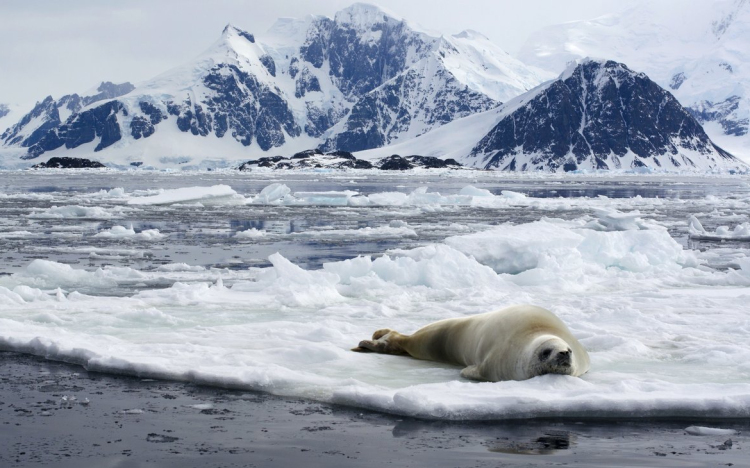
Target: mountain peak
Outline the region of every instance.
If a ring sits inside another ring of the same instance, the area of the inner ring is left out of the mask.
[[[241,29],[234,26],[229,22],[224,28],[222,32],[223,38],[228,38],[233,36],[237,36],[241,37],[245,39],[251,43],[255,43],[255,36]]]
[[[343,24],[347,24],[359,28],[370,29],[373,25],[391,21],[399,22],[403,19],[395,14],[375,5],[367,3],[355,3],[350,6],[336,13],[334,19],[336,23]]]
[[[470,29],[468,29],[453,35],[453,37],[460,39],[465,39],[474,40],[479,39],[486,40],[490,40],[486,36],[482,34],[477,31]]]
[[[568,63],[565,69],[559,76],[559,80],[565,80],[573,76],[576,72],[580,72],[584,68],[601,70],[601,72],[610,74],[614,72],[622,71],[627,73],[636,74],[638,73],[631,71],[625,64],[608,59],[589,57],[573,60]]]

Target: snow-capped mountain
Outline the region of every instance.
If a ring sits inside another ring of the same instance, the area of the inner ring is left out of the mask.
[[[481,168],[514,171],[538,170],[559,172],[586,169],[635,169],[646,167],[658,170],[677,170],[682,171],[747,170],[745,165],[711,141],[698,122],[673,96],[642,73],[636,73],[623,64],[612,61],[586,59],[571,63],[558,78],[512,100],[500,108],[453,122],[409,142],[358,154],[360,158],[375,158],[390,154],[416,154],[454,158],[465,164]]]
[[[588,56],[606,57],[623,62],[646,73],[660,85],[670,90],[693,114],[704,126],[709,135],[723,147],[750,160],[750,22],[750,0],[661,0],[640,3],[621,13],[588,20],[561,24],[545,28],[531,35],[519,53],[519,58],[526,63],[552,71],[562,70],[568,61]]]
[[[507,54],[478,33],[467,31],[451,37],[429,32],[369,4],[355,4],[330,18],[321,16],[280,20],[264,35],[258,37],[230,25],[225,28],[219,40],[197,59],[107,99],[91,102],[72,94],[60,99],[47,98],[2,135],[5,148],[32,160],[40,155],[79,156],[104,151],[97,159],[120,164],[142,162],[155,167],[248,159],[279,152],[291,153],[316,146],[328,150],[360,150],[378,147],[420,135],[456,119],[493,108],[535,86],[545,78]]]

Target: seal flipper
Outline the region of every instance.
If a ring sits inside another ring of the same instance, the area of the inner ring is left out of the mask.
[[[467,379],[481,381],[487,381],[487,379],[481,375],[480,371],[479,366],[475,365],[471,365],[463,369],[460,374],[463,377]]]
[[[372,340],[361,340],[357,348],[352,348],[352,351],[359,352],[374,352],[384,354],[390,354],[399,355],[408,354],[401,346],[398,342],[402,335],[387,329],[375,331],[375,333]]]

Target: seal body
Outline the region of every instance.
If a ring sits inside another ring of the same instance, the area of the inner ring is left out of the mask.
[[[522,380],[545,374],[559,374],[579,376],[587,372],[590,365],[588,353],[559,318],[544,308],[528,305],[517,305],[493,312],[467,317],[443,320],[427,325],[411,335],[404,335],[388,329],[379,330],[374,333],[372,340],[362,340],[354,351],[409,355],[415,358],[465,366],[460,375],[466,378],[487,381]]]

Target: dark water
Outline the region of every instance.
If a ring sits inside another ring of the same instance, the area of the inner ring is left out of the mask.
[[[470,422],[425,421],[265,394],[204,387],[191,384],[100,374],[71,365],[13,353],[0,352],[0,467],[54,466],[59,467],[291,467],[362,467],[383,466],[414,467],[488,467],[545,466],[604,467],[664,467],[747,466],[749,421],[704,421],[700,424],[739,431],[737,435],[695,437],[683,431],[691,421],[663,420],[646,421],[542,420]]]

